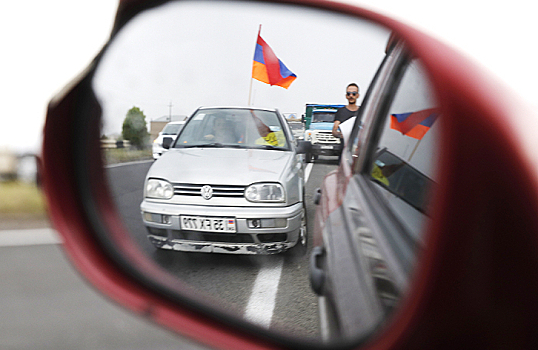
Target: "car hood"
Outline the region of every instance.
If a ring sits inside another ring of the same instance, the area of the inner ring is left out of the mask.
[[[287,151],[222,148],[191,148],[187,149],[171,149],[153,164],[148,173],[147,177],[162,178],[174,183],[211,184],[248,185],[259,181],[280,182],[287,170],[292,168],[291,162],[295,159],[293,152]]]

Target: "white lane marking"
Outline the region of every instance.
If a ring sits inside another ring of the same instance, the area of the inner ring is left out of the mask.
[[[153,162],[154,160],[152,159],[150,160],[146,160],[134,161],[122,163],[118,163],[114,164],[106,165],[105,168],[113,168],[125,166],[132,165],[147,163]]]
[[[8,230],[0,230],[0,247],[27,246],[33,245],[56,244],[62,244],[61,240],[55,230],[48,228],[43,228],[41,229]]]
[[[279,260],[274,260],[270,263],[263,266],[258,273],[244,315],[245,319],[266,328],[270,327],[274,309],[276,302],[276,296],[278,291],[278,287],[283,267],[283,259],[277,259]]]
[[[327,308],[326,301],[325,297],[321,296],[318,299],[318,305],[319,309],[320,321],[321,336],[324,343],[328,342],[329,340],[329,325],[327,321]]]
[[[270,327],[276,303],[276,297],[283,268],[283,259],[274,260],[269,264],[265,264],[258,273],[244,314],[245,319],[266,328]],[[304,180],[305,184],[308,180],[314,163],[308,163],[305,169]]]
[[[308,163],[305,169],[304,182],[306,183],[308,181],[313,165],[313,163]]]

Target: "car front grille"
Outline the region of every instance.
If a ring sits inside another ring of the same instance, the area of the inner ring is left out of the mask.
[[[243,197],[246,186],[234,185],[210,185],[213,191],[213,197]],[[174,190],[174,195],[191,196],[201,196],[201,190],[204,185],[194,184],[183,184],[177,183],[173,184]]]
[[[323,143],[339,143],[339,140],[332,135],[331,131],[318,131],[315,135],[317,141]]]

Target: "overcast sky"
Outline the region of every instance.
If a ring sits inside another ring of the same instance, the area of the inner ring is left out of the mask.
[[[61,0],[37,1],[25,2],[10,1],[4,4],[0,24],[3,57],[1,65],[3,126],[0,130],[0,149],[7,148],[17,151],[29,150],[37,153],[41,140],[41,134],[48,100],[85,67],[107,40],[118,1],[108,0],[76,1]],[[534,43],[538,27],[535,17],[535,5],[529,1],[500,2],[456,0],[449,2],[436,2],[420,0],[409,0],[404,2],[397,0],[360,0],[350,2],[365,6],[397,18],[429,33],[456,47],[497,75],[509,88],[514,90],[533,107],[538,107],[536,100],[538,93],[538,68],[535,62],[536,50]],[[261,83],[255,82],[253,86],[254,104],[276,104],[286,113],[288,108],[287,99],[292,98],[300,91],[305,91],[308,79],[312,76],[305,68],[304,57],[298,57],[292,48],[298,46],[293,30],[289,30],[283,41],[281,30],[285,26],[273,27],[267,21],[262,30],[262,35],[278,56],[298,77],[288,91],[273,86],[268,94]],[[237,55],[237,66],[243,68],[251,63],[258,20],[234,22],[244,30],[245,39],[237,42],[246,43],[245,54]],[[189,114],[199,101],[190,105],[185,92],[167,96],[161,101],[152,101],[153,105],[173,103],[172,114]],[[323,102],[346,103],[338,87],[349,80],[361,80],[361,77],[343,76],[336,72],[332,81],[336,84],[326,89],[327,102],[313,97],[311,102]],[[247,79],[235,73],[238,101],[225,104],[246,104],[248,100],[249,67],[246,67]],[[142,108],[148,110],[148,118],[153,118],[161,114],[148,104]],[[234,50],[229,52],[239,53],[243,49],[230,42]],[[201,89],[219,97],[220,93]],[[195,26],[206,26],[206,22],[200,21]],[[168,107],[164,106],[162,114],[168,114]],[[262,96],[271,96],[270,100],[264,101]]]
[[[303,114],[306,103],[344,104],[346,84],[354,82],[366,89],[382,59],[390,31],[370,23],[342,16],[329,16],[322,12],[278,6],[234,4],[226,5],[202,2],[175,3],[148,13],[130,23],[114,41],[102,60],[96,73],[94,86],[104,110],[105,135],[119,133],[127,111],[134,106],[141,108],[149,121],[168,115],[189,115],[199,106],[240,106],[249,105],[261,107],[277,108],[283,113]],[[288,89],[270,85],[251,79],[254,50],[260,24],[262,25],[261,36],[271,47],[275,53],[297,77]]]

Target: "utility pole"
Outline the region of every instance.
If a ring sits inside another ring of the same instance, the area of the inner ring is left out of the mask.
[[[169,108],[169,120],[167,121],[171,121],[171,113],[172,107],[173,105],[171,100],[168,106]]]

